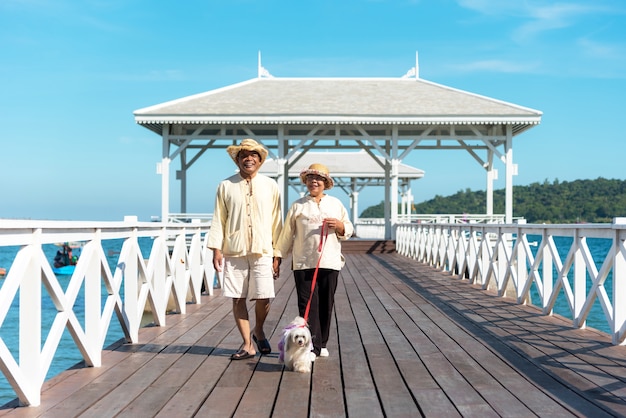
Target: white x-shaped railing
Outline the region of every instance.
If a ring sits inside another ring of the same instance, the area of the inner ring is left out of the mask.
[[[534,294],[538,295],[540,306],[545,315],[552,314],[558,297],[562,292],[568,305],[573,325],[580,328],[584,327],[594,303],[598,302],[606,319],[614,344],[626,344],[626,218],[616,218],[612,224],[541,225],[521,224],[510,225],[480,224],[400,224],[396,226],[396,248],[399,253],[452,273],[458,277],[480,285],[485,289],[493,289],[501,296],[505,295],[514,297],[518,303],[530,303]],[[594,258],[589,246],[590,239],[599,239],[606,249],[605,253]],[[568,242],[559,246],[554,242],[558,240]]]
[[[98,367],[101,363],[101,356],[110,323],[115,313],[128,342],[137,342],[142,318],[147,307],[151,310],[156,325],[165,326],[168,309],[184,314],[188,303],[200,303],[202,285],[212,294],[215,275],[212,263],[212,254],[206,247],[208,224],[171,224],[127,222],[64,222],[0,220],[0,247],[21,246],[0,288],[0,328],[10,326],[4,322],[7,314],[18,297],[19,321],[19,345],[17,359],[0,337],[0,369],[15,391],[22,405],[39,406],[41,388],[64,331],[68,330],[88,366]],[[46,244],[74,241],[85,242],[76,267],[64,291],[41,247]],[[57,309],[49,331],[42,328],[42,305],[45,291]],[[102,242],[123,239],[123,244],[112,272]],[[139,237],[149,237],[153,240],[149,256],[142,254],[138,241]],[[76,310],[84,311],[84,315],[77,315]]]

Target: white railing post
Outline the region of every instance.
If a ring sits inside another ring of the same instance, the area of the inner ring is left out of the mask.
[[[626,225],[626,218],[621,217],[613,220],[614,231],[613,238],[614,257],[613,262],[613,311],[612,344],[626,345],[626,248],[626,230],[615,228],[619,225]]]
[[[199,230],[193,233],[188,253],[188,271],[187,269],[189,292],[192,303],[200,303],[204,268],[201,253],[201,246],[202,244]]]
[[[540,288],[541,301],[542,305],[541,307],[544,314],[552,314],[552,308],[548,305],[548,301],[554,289],[554,266],[551,248],[551,244],[553,241],[548,234],[548,230],[544,229],[542,232],[542,240],[540,249],[542,258],[542,271],[543,275],[542,280],[539,284],[541,285]],[[539,252],[536,256],[540,256]]]
[[[138,256],[133,249],[136,244],[135,240],[136,236],[127,239],[123,242],[115,272],[116,275],[120,276],[124,283],[124,317],[127,324],[130,342],[137,343],[139,339],[138,335],[143,307],[139,307],[139,298],[141,286],[139,276]]]
[[[580,235],[580,232],[577,228],[574,239],[574,244],[575,251],[573,269],[574,267],[573,282],[573,314],[574,326],[581,328],[585,328],[585,321],[581,319],[581,314],[586,298],[587,293],[586,278],[586,266],[583,254],[583,248],[586,244],[586,238]]]
[[[88,351],[92,360],[91,362],[94,367],[100,367],[101,363],[101,347],[97,346],[101,335],[100,328],[101,294],[102,283],[101,278],[101,267],[100,252],[101,246],[100,231],[97,231],[93,240],[84,247],[78,262],[80,263],[72,277],[72,281],[80,281],[84,280],[84,309],[85,315],[84,328]],[[84,273],[84,277],[75,277]]]
[[[186,273],[188,261],[186,245],[186,237],[184,229],[179,235],[177,235],[171,257],[171,262],[173,269],[172,273],[173,277],[173,282],[174,298],[177,311],[182,314],[186,314],[186,300],[188,287],[188,283]]]
[[[168,279],[169,273],[169,259],[167,243],[167,236],[165,228],[163,228],[153,242],[147,270],[149,283],[153,290],[152,299],[151,298],[153,307],[152,312],[156,324],[164,326],[166,319],[166,309],[171,286],[171,279]]]
[[[46,376],[42,372],[41,340],[42,324],[42,314],[41,253],[41,229],[36,229],[33,234],[33,243],[19,251],[25,256],[25,267],[21,282],[19,300],[20,304],[19,343],[19,369],[23,375],[21,384],[25,398],[22,403],[38,407],[40,403],[40,389]]]

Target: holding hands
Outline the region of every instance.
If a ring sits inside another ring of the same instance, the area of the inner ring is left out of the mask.
[[[273,260],[273,277],[275,281],[279,276],[280,272],[280,265],[282,260],[281,257],[274,257]]]

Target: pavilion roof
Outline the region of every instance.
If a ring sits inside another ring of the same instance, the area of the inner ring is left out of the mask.
[[[514,135],[540,122],[542,112],[510,103],[464,91],[416,78],[264,78],[260,77],[221,88],[136,110],[134,114],[137,122],[161,134],[163,124],[385,124],[514,124]]]

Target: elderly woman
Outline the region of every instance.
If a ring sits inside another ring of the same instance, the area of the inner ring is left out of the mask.
[[[353,233],[353,226],[349,220],[347,211],[339,199],[328,195],[324,192],[333,187],[334,183],[326,166],[319,164],[313,164],[300,173],[300,178],[310,193],[293,203],[287,214],[282,232],[275,247],[274,271],[278,271],[281,259],[292,249],[292,266],[298,298],[298,305],[300,316],[304,317],[310,298],[310,306],[307,320],[313,337],[313,351],[316,356],[327,357],[329,353],[326,347],[328,341],[335,295],[339,272],[345,263],[341,251],[341,241],[349,238]],[[317,268],[316,284],[311,295],[312,282]]]

